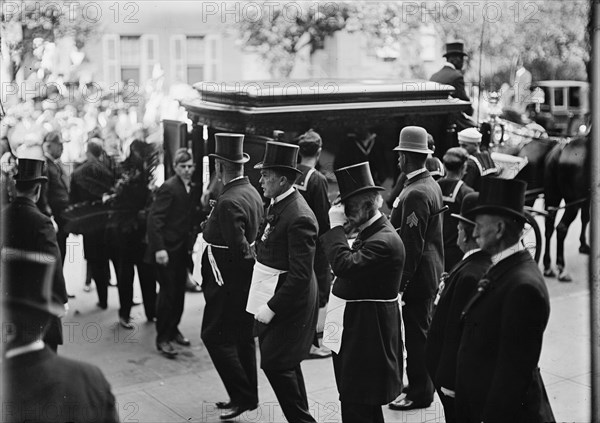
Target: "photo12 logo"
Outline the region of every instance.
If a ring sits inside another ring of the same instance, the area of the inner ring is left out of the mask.
[[[33,20],[42,25],[46,22],[51,23],[60,17],[71,23],[80,20],[93,24],[98,23],[104,18],[111,19],[116,23],[139,23],[138,14],[140,8],[138,2],[91,2],[65,1],[61,2],[49,1],[4,1],[2,4],[2,20],[6,22],[11,21],[19,21],[23,22]]]

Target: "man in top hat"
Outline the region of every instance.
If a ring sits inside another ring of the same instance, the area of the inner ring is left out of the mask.
[[[385,189],[374,185],[368,162],[339,169],[335,173],[340,188],[341,204],[332,207],[329,213],[332,228],[320,238],[337,279],[333,288],[326,328],[325,343],[334,350],[333,359],[336,381],[340,397],[343,422],[383,422],[382,405],[387,404],[400,394],[402,383],[402,363],[400,327],[400,314],[398,295],[405,256],[404,245],[390,222],[379,210],[384,200],[378,192]],[[358,231],[358,236],[349,248],[344,226],[352,232]],[[328,333],[331,328],[336,328],[335,333]]]
[[[156,192],[155,199],[150,208],[147,219],[147,234],[148,240],[147,259],[156,265],[157,273],[160,289],[157,299],[156,316],[156,327],[157,331],[156,344],[158,350],[168,358],[174,358],[178,353],[171,342],[184,346],[191,346],[190,342],[178,329],[184,309],[185,290],[188,273],[187,268],[192,232],[191,215],[193,208],[191,179],[195,166],[191,154],[183,147],[175,152],[173,163],[175,174],[164,182]]]
[[[61,357],[55,354],[43,340],[51,322],[64,312],[63,304],[55,302],[52,290],[54,269],[62,267],[59,257],[39,251],[26,251],[3,247],[1,254],[1,277],[3,348],[2,353],[3,397],[2,422],[40,421],[47,422],[83,421],[119,422],[114,398],[109,384],[99,368],[89,364]]]
[[[468,128],[458,132],[458,137],[459,145],[467,151],[468,155],[467,165],[463,179],[465,183],[476,191],[480,191],[482,179],[486,177],[497,175],[498,171],[492,158],[489,152],[480,150],[482,135],[476,128]]]
[[[55,258],[57,263],[63,263],[57,241],[56,232],[50,218],[43,214],[36,205],[41,193],[41,185],[47,182],[47,177],[43,175],[45,162],[41,160],[19,158],[18,163],[18,172],[15,176],[16,199],[3,210],[1,221],[3,225],[1,246],[29,251],[38,251],[49,255]],[[55,266],[53,271],[52,284],[52,293],[54,302],[65,305],[62,312],[51,318],[49,328],[45,333],[44,340],[51,350],[56,351],[58,346],[63,343],[61,316],[65,314],[68,300],[62,266]]]
[[[461,319],[463,328],[458,352],[456,378],[456,419],[461,422],[555,422],[538,366],[544,334],[550,312],[549,297],[544,279],[536,263],[521,241],[525,218],[523,211],[526,182],[489,177],[483,183],[477,204],[466,217],[476,222],[473,235],[481,249],[491,256],[492,265],[478,284],[478,290],[463,310]]]
[[[294,186],[304,198],[315,215],[318,223],[320,236],[329,230],[330,226],[328,213],[330,206],[328,194],[328,185],[327,178],[316,168],[322,148],[322,141],[319,134],[311,129],[298,138],[300,161],[297,168],[302,172],[297,178]],[[323,331],[325,312],[331,287],[331,273],[328,261],[319,240],[317,240],[314,263],[314,269],[317,280],[319,295],[319,317],[317,325],[317,333],[321,338]],[[309,358],[322,358],[331,356],[331,352],[328,348],[311,346]]]
[[[461,73],[464,63],[464,59],[467,55],[464,51],[464,43],[456,41],[447,43],[445,47],[446,51],[443,56],[447,59],[442,68],[431,76],[430,80],[442,84],[447,84],[453,86],[455,90],[453,97],[469,102],[471,102],[465,90],[465,84],[463,74]],[[472,115],[473,113],[473,109],[470,105],[465,114]]]
[[[263,203],[260,195],[244,175],[244,165],[250,158],[243,150],[244,134],[215,133],[216,153],[208,155],[215,159],[215,176],[224,186],[204,226],[203,237],[207,244],[202,257],[202,285],[206,303],[202,325],[201,337],[224,384],[231,400],[216,405],[223,410],[221,419],[232,419],[247,410],[256,408],[258,401],[256,355],[253,331],[254,317],[246,311],[246,307],[254,263],[254,245],[263,215]]]
[[[405,410],[428,407],[433,400],[434,387],[428,374],[425,361],[425,346],[435,295],[443,268],[444,259],[442,225],[443,200],[440,187],[433,179],[425,167],[426,155],[432,151],[427,148],[427,133],[423,127],[409,126],[402,129],[399,139],[399,145],[394,149],[399,152],[398,166],[407,176],[404,189],[394,202],[391,217],[391,223],[398,231],[406,249],[406,259],[402,275],[400,290],[404,304],[403,311],[407,357],[407,373],[409,385],[406,394],[390,404],[390,408],[397,410]]]
[[[481,250],[473,237],[474,222],[464,217],[473,208],[477,205],[478,193],[472,192],[466,195],[461,205],[460,214],[453,213],[449,216],[455,224],[458,220],[458,237],[454,240],[464,254],[462,260],[451,269],[449,274],[441,284],[435,302],[435,310],[428,334],[426,351],[428,369],[437,392],[444,408],[444,416],[447,423],[457,422],[455,414],[454,400],[455,396],[456,362],[461,332],[460,317],[464,308],[475,292],[478,283],[482,276],[491,265],[490,255],[486,252]]]
[[[255,316],[261,356],[261,365],[276,395],[285,417],[291,422],[315,422],[310,413],[300,362],[308,355],[310,346],[314,339],[318,308],[318,291],[313,266],[318,230],[318,225],[314,214],[304,199],[293,186],[300,172],[297,168],[298,145],[267,141],[264,160],[256,165],[261,174],[260,182],[265,197],[271,199],[257,242],[257,261],[255,265],[247,308]],[[257,301],[252,291],[260,285],[266,288],[262,295],[269,301]]]
[[[468,156],[467,151],[461,147],[454,147],[449,149],[443,157],[443,161],[447,176],[437,181],[440,186],[443,197],[444,205],[448,206],[448,212],[444,213],[443,218],[444,261],[444,271],[448,272],[462,259],[464,252],[459,246],[457,242],[458,233],[455,221],[451,214],[458,214],[461,209],[461,205],[466,195],[474,191],[472,188],[465,184],[462,178],[465,172],[465,166]]]

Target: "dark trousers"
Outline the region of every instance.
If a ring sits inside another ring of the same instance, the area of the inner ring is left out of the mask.
[[[179,332],[178,328],[184,308],[185,289],[187,277],[187,253],[186,248],[169,252],[169,261],[166,266],[156,265],[158,279],[160,287],[157,299],[156,317],[157,319],[156,325],[157,333],[156,343],[172,341]]]
[[[453,397],[446,396],[441,390],[440,388],[436,388],[439,397],[444,409],[444,415],[446,423],[456,423],[455,400]]]
[[[62,263],[64,266],[64,264],[66,257],[66,242],[69,234],[64,231],[61,226],[58,227],[57,236],[57,241],[59,249],[61,254]]]
[[[406,370],[409,384],[408,391],[406,398],[415,402],[422,404],[429,404],[433,401],[434,387],[427,370],[425,356],[425,350],[427,338],[427,334],[431,320],[433,302],[432,298],[418,299],[409,299],[403,307],[403,318],[405,330],[405,343],[407,354]]]
[[[341,407],[342,421],[345,423],[384,423],[384,419],[381,405],[356,404],[356,403],[347,402],[341,401]]]
[[[258,401],[257,376],[256,351],[254,337],[247,338],[249,339],[227,342],[205,343],[207,349],[214,365],[223,383],[232,403],[245,407],[245,406],[252,407],[257,405]]]
[[[104,308],[107,304],[108,287],[110,278],[110,268],[108,259],[87,259],[87,265],[91,276],[94,280],[96,285],[99,303]]]
[[[332,282],[330,267],[324,251],[319,241],[316,246],[314,261],[314,269],[317,281],[319,298],[319,308],[325,307],[327,305],[331,288],[331,280]]]
[[[303,376],[300,365],[299,364],[293,368],[286,370],[264,370],[265,373],[275,393],[284,415],[289,422],[299,423],[310,422],[316,422],[308,410],[308,401]]]

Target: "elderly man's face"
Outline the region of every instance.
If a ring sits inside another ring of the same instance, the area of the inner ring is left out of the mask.
[[[345,209],[345,213],[349,223],[356,228],[367,221],[369,219],[367,210],[363,206],[362,208],[363,202],[359,201],[352,197],[345,201],[344,205]]]
[[[501,217],[485,214],[480,214],[475,219],[476,225],[473,234],[474,238],[481,249],[489,253],[494,254],[501,240],[504,226]]]
[[[262,169],[260,173],[261,175],[259,182],[266,198],[274,199],[278,196],[283,193],[284,181],[284,177],[280,176],[272,170],[268,169]]]

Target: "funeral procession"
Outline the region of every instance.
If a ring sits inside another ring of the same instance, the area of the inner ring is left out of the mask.
[[[1,422],[111,422],[393,423],[416,422],[477,423],[600,422],[600,43],[600,0],[354,1],[4,0],[0,1],[0,218]]]

